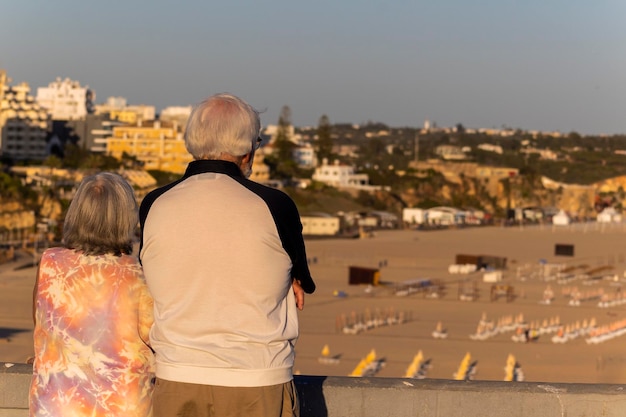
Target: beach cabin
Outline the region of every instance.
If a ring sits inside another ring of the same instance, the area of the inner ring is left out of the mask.
[[[339,233],[340,229],[340,221],[339,217],[334,216],[324,213],[311,213],[301,216],[301,221],[303,229],[302,232],[304,236],[333,236]]]
[[[596,219],[598,223],[620,223],[622,220],[622,216],[612,207],[604,208],[602,212],[598,214]]]
[[[570,217],[567,214],[564,210],[560,210],[557,214],[553,216],[552,221],[554,225],[563,226],[569,225],[571,221]]]
[[[372,211],[368,214],[378,219],[378,228],[393,229],[397,228],[399,223],[398,216],[392,213],[385,211]]]
[[[402,219],[405,224],[410,225],[419,225],[425,223],[427,218],[426,215],[426,210],[419,208],[403,208],[402,213]]]
[[[486,213],[482,210],[474,208],[467,208],[463,210],[463,217],[465,224],[478,225],[482,224],[486,222]]]
[[[457,224],[462,223],[463,216],[463,212],[457,209],[450,207],[435,207],[427,210],[427,214],[428,224],[435,225],[447,226],[451,226]]]

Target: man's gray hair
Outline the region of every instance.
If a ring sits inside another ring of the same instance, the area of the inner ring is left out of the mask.
[[[200,103],[192,112],[187,122],[184,138],[186,147],[189,152],[196,160],[203,159],[221,159],[225,155],[236,157],[245,155],[253,150],[260,132],[260,123],[259,112],[243,100],[233,95],[226,93],[221,93],[212,96]]]
[[[125,179],[115,173],[104,172],[86,177],[82,181],[67,211],[63,228],[63,240],[64,246],[73,249],[80,250],[89,255],[100,255],[108,253],[118,255],[132,253],[132,246],[134,234],[138,223],[138,211],[133,189]]]

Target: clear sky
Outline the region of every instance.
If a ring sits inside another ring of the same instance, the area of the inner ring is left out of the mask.
[[[626,0],[180,0],[176,1],[154,0],[1,0],[0,5],[0,68],[6,69],[14,84],[26,80],[34,91],[59,77],[69,77],[95,90],[98,104],[110,96],[125,96],[130,104],[151,104],[159,111],[165,107],[193,105],[212,93],[229,92],[240,96],[262,111],[262,124],[276,124],[282,106],[289,105],[295,126],[316,125],[324,113],[332,123],[382,122],[395,127],[421,127],[426,119],[445,127],[460,123],[469,128],[501,127],[594,134],[626,134]]]

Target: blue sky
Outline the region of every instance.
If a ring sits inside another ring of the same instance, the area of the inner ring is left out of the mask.
[[[427,118],[440,126],[501,127],[595,134],[626,134],[626,1],[620,0],[267,0],[190,1],[138,0],[81,1],[77,0],[3,0],[0,10],[0,65],[15,83],[26,81],[35,90],[59,77],[69,77],[95,90],[97,103],[111,96],[125,96],[130,104],[151,104],[157,107],[194,105],[210,94],[227,91],[238,95],[263,112],[262,124],[276,124],[282,106],[289,105],[295,126],[316,125],[321,115],[327,115],[332,123],[382,122],[392,126],[421,127]]]

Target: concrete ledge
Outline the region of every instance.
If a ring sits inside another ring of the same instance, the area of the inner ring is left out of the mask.
[[[575,416],[626,416],[626,386],[618,385],[572,384],[555,384],[549,383],[474,381],[469,382],[445,380],[418,380],[387,378],[316,377],[301,376],[296,378],[301,403],[302,417],[376,417],[391,416],[398,417],[409,416],[432,417],[469,417],[502,416],[511,417],[532,416],[536,417]]]
[[[24,417],[28,416],[28,396],[32,372],[32,365],[22,364],[12,364],[0,362],[0,417]]]
[[[543,417],[565,416],[570,417],[621,417],[626,415],[626,385],[566,384],[527,382],[515,382],[429,380],[304,376],[296,376],[295,380],[301,403],[301,417],[402,417],[406,416],[435,417],[480,417],[493,416],[520,417],[524,416]],[[25,364],[8,365],[0,362],[0,417],[23,417],[28,415],[28,391],[33,367]]]

